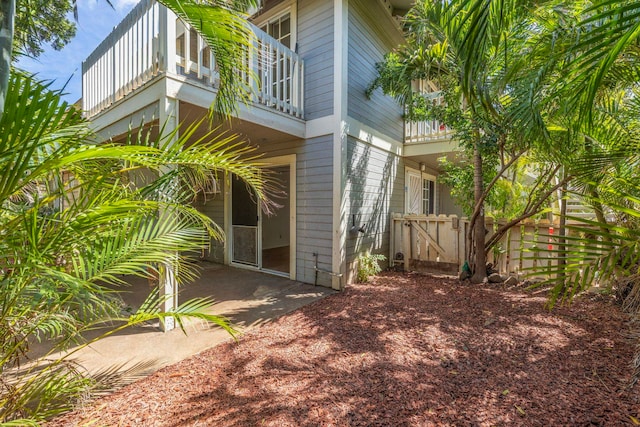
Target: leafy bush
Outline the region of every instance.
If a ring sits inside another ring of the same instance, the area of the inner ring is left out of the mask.
[[[372,254],[367,252],[358,256],[358,265],[357,278],[359,282],[367,282],[371,276],[375,276],[382,271],[379,262],[387,260],[385,256],[381,254]]]

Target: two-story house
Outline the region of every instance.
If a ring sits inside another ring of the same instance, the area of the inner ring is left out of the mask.
[[[398,19],[410,8],[412,0],[266,0],[252,19],[259,44],[259,57],[253,64],[259,80],[253,105],[241,107],[232,129],[246,137],[264,156],[264,161],[285,186],[288,193],[275,215],[265,216],[259,210],[245,186],[230,176],[215,186],[215,193],[203,196],[197,205],[227,232],[226,244],[214,243],[206,259],[239,267],[257,269],[304,282],[340,288],[354,278],[356,257],[366,251],[389,254],[390,212],[435,213],[459,213],[447,190],[436,182],[437,158],[456,149],[437,122],[404,123],[401,105],[378,90],[368,99],[364,92],[376,76],[375,64],[404,40]],[[216,75],[210,50],[198,34],[153,0],[142,0],[83,64],[83,108],[102,137],[118,139],[133,125],[161,123],[170,128],[202,118],[216,95]]]

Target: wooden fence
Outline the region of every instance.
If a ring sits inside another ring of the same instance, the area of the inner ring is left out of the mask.
[[[466,235],[470,222],[465,218],[460,218],[454,215],[416,215],[392,214],[391,223],[389,260],[391,266],[402,266],[406,271],[415,270],[454,273],[458,272],[465,260],[466,246]],[[557,242],[553,235],[558,232],[550,221],[524,221],[508,231],[488,255],[487,262],[491,262],[497,270],[504,274],[531,274],[526,270],[550,264],[556,256],[550,250],[557,249]],[[486,219],[487,241],[502,221],[495,222],[491,219]]]

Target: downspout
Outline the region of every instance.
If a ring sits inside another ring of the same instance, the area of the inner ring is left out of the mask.
[[[344,275],[341,273],[335,273],[330,270],[322,269],[318,268],[318,254],[319,253],[315,252],[313,254],[315,262],[314,263],[315,278],[314,282],[314,286],[317,286],[318,274],[319,272],[329,274],[330,276],[337,277],[341,279]],[[340,289],[344,291],[344,287],[342,284],[342,280],[340,280]]]

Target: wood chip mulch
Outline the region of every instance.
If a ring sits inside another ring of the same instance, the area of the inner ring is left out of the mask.
[[[328,297],[248,333],[239,342],[220,345],[165,369],[47,424],[51,426],[99,425],[116,426],[545,426],[631,426],[640,420],[639,386],[630,387],[630,363],[635,344],[624,337],[627,317],[607,298],[585,298],[569,307],[545,310],[545,295],[498,287],[461,284],[454,280],[410,274],[385,273],[370,283],[350,286],[345,292]]]

